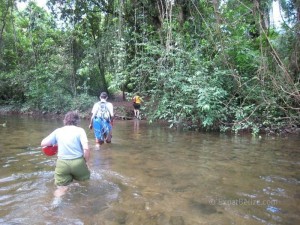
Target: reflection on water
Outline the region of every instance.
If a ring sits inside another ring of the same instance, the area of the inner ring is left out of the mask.
[[[144,225],[161,224],[165,225],[230,224],[299,224],[300,220],[299,212],[300,182],[299,137],[264,137],[260,139],[249,136],[235,136],[205,133],[173,131],[156,125],[149,125],[144,121],[135,120],[129,121],[116,121],[114,125],[112,144],[104,144],[100,149],[95,145],[92,131],[88,130],[88,121],[82,121],[81,125],[87,132],[92,152],[91,159],[92,174],[89,181],[72,184],[69,191],[57,207],[52,207],[53,198],[55,157],[48,157],[42,154],[39,145],[43,137],[63,123],[59,120],[8,117],[0,117],[0,123],[7,121],[7,127],[0,127],[0,159],[2,167],[0,171],[0,224],[107,224],[112,225],[123,224]]]

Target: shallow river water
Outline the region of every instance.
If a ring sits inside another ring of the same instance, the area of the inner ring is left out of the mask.
[[[57,224],[116,225],[120,224],[135,225],[235,225],[284,224],[289,225],[300,224],[300,136],[280,137],[253,137],[249,135],[242,136],[208,133],[174,131],[155,124],[150,126],[146,121],[116,121],[114,125],[112,144],[104,144],[100,149],[95,145],[92,131],[88,130],[88,120],[83,120],[80,125],[87,131],[91,153],[91,180],[84,182],[74,182],[60,204],[53,206],[53,193],[56,188],[54,184],[54,172],[56,157],[44,156],[39,146],[42,139],[56,128],[62,126],[61,120],[6,116],[1,116],[0,125],[7,120],[6,126],[0,126],[0,224]]]

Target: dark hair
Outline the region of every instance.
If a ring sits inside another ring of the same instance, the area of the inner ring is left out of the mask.
[[[107,98],[108,96],[106,92],[102,92],[100,95],[100,98]]]
[[[78,115],[77,111],[71,111],[67,112],[65,116],[63,121],[64,123],[64,125],[73,125],[77,126],[79,122],[80,118],[79,117],[79,113]]]

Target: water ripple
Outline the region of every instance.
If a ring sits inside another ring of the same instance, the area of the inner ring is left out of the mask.
[[[274,182],[278,181],[280,182],[294,184],[299,185],[300,183],[300,181],[294,178],[288,178],[277,176],[260,176],[261,179],[267,182]]]

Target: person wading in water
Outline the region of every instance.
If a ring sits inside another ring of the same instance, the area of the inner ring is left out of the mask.
[[[140,110],[141,104],[143,101],[141,97],[140,97],[138,93],[137,92],[133,98],[134,115],[137,119],[141,119],[140,114]]]
[[[96,141],[97,144],[98,142],[101,146],[105,140],[107,143],[111,143],[112,133],[112,124],[114,115],[113,112],[113,104],[107,101],[108,96],[106,92],[102,92],[99,97],[100,101],[94,104],[92,111],[92,115],[90,120],[89,129],[94,129],[94,133]]]
[[[88,165],[89,160],[90,156],[90,152],[86,133],[84,129],[78,126],[79,122],[79,114],[75,111],[69,111],[65,116],[63,122],[64,122],[64,126],[55,130],[41,141],[41,147],[49,146],[58,145],[58,150],[57,154],[58,158],[56,162],[55,173],[54,177],[55,179],[55,184],[57,185],[57,189],[54,193],[54,196],[58,198],[65,194],[68,188],[68,186],[73,180],[82,181],[86,180],[90,178],[90,171]]]

